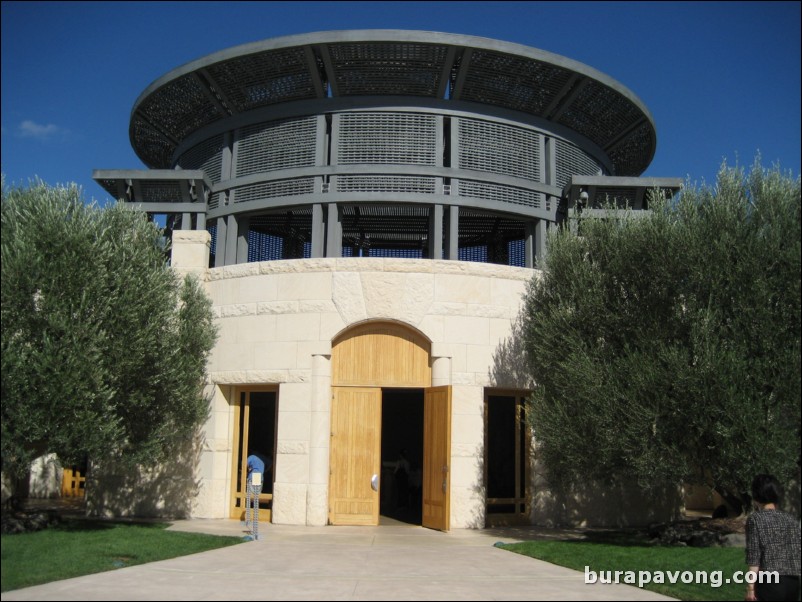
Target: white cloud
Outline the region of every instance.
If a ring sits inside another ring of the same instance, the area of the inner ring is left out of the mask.
[[[56,125],[52,124],[42,125],[30,120],[24,120],[18,127],[18,134],[20,137],[37,139],[43,141],[50,140],[56,137],[64,136],[67,132],[67,130]]]

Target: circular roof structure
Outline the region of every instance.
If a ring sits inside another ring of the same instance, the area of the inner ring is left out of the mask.
[[[244,113],[285,103],[354,97],[387,96],[429,99],[447,106],[469,103],[519,112],[571,130],[606,153],[615,176],[638,176],[653,159],[657,136],[651,114],[636,95],[613,79],[582,63],[534,48],[479,37],[429,32],[392,30],[361,30],[312,33],[264,40],[220,51],[174,69],[151,84],[134,103],[128,132],[135,152],[149,168],[172,168],[176,150],[190,135]]]

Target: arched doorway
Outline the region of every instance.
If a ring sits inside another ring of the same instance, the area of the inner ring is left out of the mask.
[[[420,505],[421,525],[447,531],[449,524],[451,390],[449,386],[431,387],[431,345],[427,338],[412,328],[393,322],[368,322],[352,327],[339,335],[333,340],[331,369],[332,384],[329,504],[329,523],[340,525],[378,525],[381,502],[382,478],[382,415],[383,399],[406,389],[420,391],[423,397],[422,424],[421,494]]]

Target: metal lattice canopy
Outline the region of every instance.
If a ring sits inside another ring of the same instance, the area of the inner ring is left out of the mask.
[[[516,111],[570,130],[594,144],[610,158],[614,176],[636,176],[643,172],[655,154],[656,134],[653,119],[643,103],[627,88],[604,74],[571,59],[529,47],[477,37],[439,33],[390,30],[369,30],[315,33],[272,39],[231,48],[186,64],[159,78],[145,90],[133,106],[129,134],[135,152],[150,168],[171,168],[177,147],[196,131],[248,112],[285,103],[381,95],[425,98],[452,105],[471,103]]]

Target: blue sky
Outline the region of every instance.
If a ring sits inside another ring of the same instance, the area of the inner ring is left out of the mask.
[[[105,192],[90,179],[93,168],[143,168],[128,141],[128,123],[133,102],[152,81],[183,63],[232,46],[277,36],[337,29],[413,29],[475,35],[523,44],[569,57],[606,73],[633,91],[652,112],[658,131],[657,153],[644,175],[689,178],[693,182],[713,182],[721,161],[751,165],[758,150],[766,167],[777,162],[796,176],[800,174],[800,2],[637,3],[520,2],[2,2],[2,10],[2,168],[7,183],[24,184],[37,175],[50,184],[76,182],[84,188],[87,199],[107,200]]]

